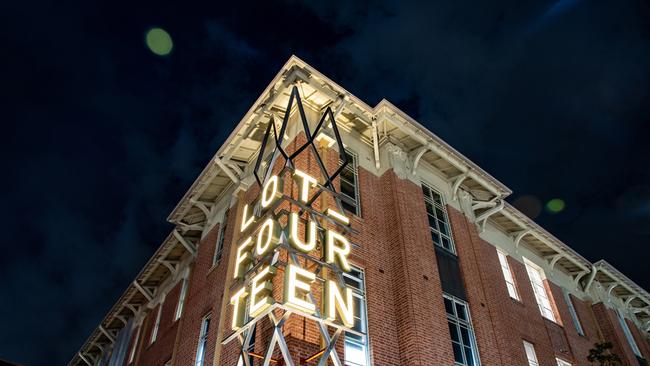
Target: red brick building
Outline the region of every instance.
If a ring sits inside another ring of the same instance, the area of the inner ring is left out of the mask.
[[[247,113],[168,218],[176,226],[71,361],[69,365],[306,365],[335,364],[356,366],[375,365],[590,365],[587,356],[595,343],[611,342],[623,365],[646,365],[650,357],[650,294],[603,260],[591,263],[506,202],[509,189],[386,100],[372,108],[299,59],[292,57]],[[286,155],[296,154],[288,171],[282,153],[277,160],[264,143],[267,136],[277,136]],[[327,119],[320,130],[315,126],[330,110],[339,133]],[[347,159],[347,164],[333,180],[331,193],[327,180]],[[312,219],[316,223],[315,246],[309,246]],[[267,187],[273,176],[278,176],[278,194]],[[308,183],[297,171],[316,178],[317,183]],[[291,227],[292,213],[298,213],[295,232]],[[278,226],[277,237],[270,233]]]

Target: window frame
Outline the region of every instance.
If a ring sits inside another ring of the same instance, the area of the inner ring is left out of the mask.
[[[585,336],[584,328],[583,328],[580,320],[570,295],[566,289],[562,289],[563,295],[566,303],[575,328],[577,332],[580,336]]]
[[[541,315],[545,318],[558,324],[558,318],[554,309],[554,301],[552,296],[549,292],[545,285],[546,276],[543,269],[539,266],[524,258],[524,262],[532,289],[534,293],[536,302]],[[536,279],[532,278],[534,273],[539,277],[540,282],[536,284]],[[544,299],[548,303],[548,307],[545,306]]]
[[[430,185],[424,182],[421,182],[422,190],[428,222],[428,226],[431,233],[431,238],[434,245],[456,256],[457,254],[450,222],[444,198],[441,192],[435,189]],[[447,233],[442,232],[440,229],[440,223],[442,223]],[[443,245],[445,238],[449,244],[449,249]],[[438,217],[438,213],[437,208],[442,214],[442,218]],[[432,221],[436,223],[436,227],[435,228],[431,226]],[[434,239],[434,235],[437,235],[439,243]],[[426,193],[425,189],[429,191],[429,194]],[[431,212],[429,212],[429,205],[431,208]]]
[[[356,266],[351,266],[353,269],[349,272],[343,272],[343,277],[346,282],[346,286],[352,290],[354,301],[360,301],[360,313],[358,319],[362,327],[361,332],[365,334],[361,339],[356,339],[357,336],[349,335],[345,332],[344,339],[344,358],[343,362],[345,366],[370,366],[369,342],[369,338],[367,334],[368,321],[367,312],[367,306],[365,276],[365,270]],[[362,348],[364,353],[364,364],[359,363],[347,360],[345,354],[348,344]],[[354,281],[360,285],[358,287],[350,286],[346,280]],[[361,276],[355,276],[350,273],[357,271]],[[355,323],[357,319],[355,315]]]
[[[573,365],[569,362],[565,360],[558,357],[554,358],[556,359],[557,366],[571,366]]]
[[[622,329],[627,339],[629,345],[636,357],[644,358],[632,333],[620,310],[616,309],[617,316]]]
[[[353,186],[355,197],[351,197],[340,188],[340,197],[342,202],[353,207],[354,207],[354,212],[344,207],[345,210],[361,218],[361,208],[359,184],[358,165],[358,155],[354,152],[346,148],[344,152],[348,158],[348,163],[338,176],[340,183],[345,182]],[[343,177],[343,173],[347,170],[350,170],[354,178],[354,182],[351,182]],[[339,165],[343,162],[339,156]]]
[[[185,275],[181,280],[181,287],[179,297],[175,311],[174,317],[174,321],[176,321],[180,319],[182,315],[182,313],[184,309],[185,302],[189,285],[189,280]]]
[[[139,341],[142,328],[142,324],[141,324],[139,325],[138,325],[134,340],[132,344],[132,348],[130,349],[127,364],[132,364],[135,360],[135,358],[137,350],[138,343]]]
[[[521,301],[521,300],[514,276],[512,270],[508,261],[508,255],[500,249],[497,249],[497,253],[500,265],[509,296],[517,301]]]
[[[449,329],[449,335],[452,346],[452,354],[454,354],[454,365],[459,366],[464,366],[469,365],[465,348],[469,348],[471,351],[473,359],[472,364],[474,366],[480,366],[481,364],[480,356],[472,321],[471,318],[471,314],[468,302],[464,300],[443,292],[443,303],[445,299],[451,301],[453,314],[449,313],[445,304],[445,312]],[[453,349],[454,343],[458,344],[461,349],[462,362],[456,361]],[[464,307],[466,319],[462,319],[458,314],[458,304]],[[466,341],[463,339],[462,332],[463,327],[467,330],[467,335],[469,344],[465,344]],[[452,332],[452,325],[456,327],[456,329],[458,340],[454,340]]]
[[[222,258],[224,244],[225,238],[225,232],[227,228],[227,224],[229,213],[230,208],[228,207],[224,212],[222,217],[222,221],[220,223],[219,232],[217,240],[215,247],[215,253],[214,251],[212,266],[218,266]]]
[[[527,361],[529,366],[539,366],[539,362],[536,353],[535,349],[534,344],[525,340],[523,340],[524,349]],[[531,354],[529,354],[529,350],[532,354],[532,359],[530,358]]]
[[[164,295],[163,298],[160,303],[158,307],[157,315],[156,316],[154,326],[152,329],[151,335],[150,336],[150,340],[149,344],[153,344],[157,339],[158,331],[159,331],[162,313],[162,310],[164,302]]]
[[[194,366],[203,366],[205,363],[205,357],[207,348],[209,332],[211,320],[211,313],[208,313],[202,318],[198,344],[196,353],[194,361]],[[199,364],[199,355],[201,356]]]

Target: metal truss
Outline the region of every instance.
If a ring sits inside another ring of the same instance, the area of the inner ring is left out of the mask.
[[[279,131],[273,117],[266,129],[254,170],[255,178],[261,189],[270,178],[274,167],[280,156],[284,159],[284,165],[279,173],[280,177],[287,171],[293,173],[295,169],[294,159],[309,148],[315,157],[324,182],[317,185],[315,193],[311,195],[306,203],[300,202],[286,195],[281,196],[262,216],[262,209],[259,200],[254,206],[253,210],[257,216],[272,217],[279,224],[282,218],[287,218],[290,212],[278,209],[281,204],[286,202],[299,208],[299,216],[306,212],[319,228],[323,229],[322,223],[328,223],[348,233],[356,232],[348,225],[344,225],[311,207],[315,200],[324,193],[330,194],[334,199],[339,211],[343,212],[341,200],[333,182],[349,162],[335,120],[335,115],[329,106],[323,113],[313,133],[310,130],[298,88],[294,86],[291,93]],[[330,358],[335,366],[344,366],[334,347],[342,334],[346,332],[363,336],[364,334],[321,317],[318,305],[313,315],[300,311],[279,303],[275,303],[222,341],[223,346],[237,338],[241,347],[240,356],[245,366],[250,366],[250,357],[262,358],[264,366],[279,361],[272,358],[277,345],[280,350],[284,363],[289,366],[295,365],[288,348],[282,327],[291,316],[298,316],[310,319],[317,323],[324,346],[320,351],[308,358],[309,361],[319,359],[318,366],[325,366]],[[326,269],[330,277],[334,275],[340,287],[345,285],[341,269],[322,260],[296,250],[288,242],[287,227],[283,227],[279,243],[274,252],[270,253],[254,262],[247,273],[252,273],[268,262],[273,266],[289,264],[279,262],[280,249],[286,251],[291,264],[302,268],[299,258],[305,259],[305,268],[310,264],[317,266],[315,272],[317,280],[325,281],[322,271]],[[341,164],[333,173],[329,173],[315,144],[316,138],[330,122],[337,145]],[[291,112],[295,106],[308,141],[289,154],[282,146]],[[258,322],[268,318],[273,327],[273,333],[266,350],[263,356],[250,351],[253,333]],[[270,162],[262,171],[262,165],[269,142],[274,144]],[[232,282],[231,287],[248,285],[249,279]],[[309,291],[308,300],[317,306],[313,293]],[[322,243],[324,238],[324,229],[318,231]],[[334,333],[330,336],[329,327],[334,328]],[[276,317],[276,311],[282,314]]]

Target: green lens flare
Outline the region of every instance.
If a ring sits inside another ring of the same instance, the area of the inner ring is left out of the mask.
[[[168,55],[172,51],[173,45],[172,39],[168,33],[164,30],[160,28],[151,28],[146,34],[146,43],[148,47],[154,54],[162,56]]]
[[[562,199],[556,198],[547,202],[546,207],[549,212],[554,214],[563,211],[565,208],[565,203]]]

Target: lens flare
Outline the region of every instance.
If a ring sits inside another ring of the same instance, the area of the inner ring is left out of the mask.
[[[554,198],[547,202],[546,207],[547,211],[550,213],[554,214],[559,213],[564,210],[566,205],[565,204],[564,200],[558,198]]]
[[[160,28],[153,28],[147,31],[145,39],[147,46],[154,54],[161,56],[166,56],[171,52],[173,47],[173,43],[171,38],[169,34],[164,30]]]

